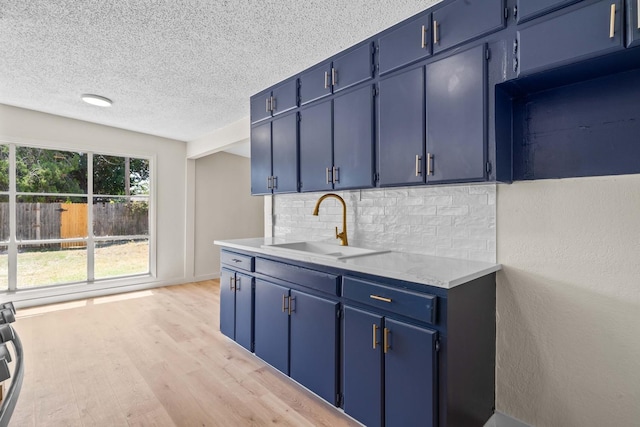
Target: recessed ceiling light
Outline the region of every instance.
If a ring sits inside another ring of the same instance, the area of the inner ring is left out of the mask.
[[[109,99],[105,97],[93,94],[83,94],[82,96],[81,94],[81,99],[85,102],[96,106],[105,107],[109,107],[111,106],[113,102]]]

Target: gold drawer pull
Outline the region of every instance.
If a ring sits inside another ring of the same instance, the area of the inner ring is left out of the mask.
[[[383,297],[376,295],[370,295],[370,298],[380,301],[387,302],[387,303],[391,303],[392,301],[392,299]]]
[[[611,4],[610,24],[610,38],[614,38],[615,34],[615,20],[616,8],[616,4],[614,3],[615,4]]]

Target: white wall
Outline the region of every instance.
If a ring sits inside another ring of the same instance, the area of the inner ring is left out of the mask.
[[[212,244],[215,239],[231,239],[262,236],[264,232],[264,197],[250,196],[250,159],[228,153],[220,152],[195,160],[195,265],[194,269],[196,280],[218,277],[220,270],[220,248]]]
[[[348,237],[352,245],[361,244],[367,247],[378,247],[407,252],[483,261],[495,262],[496,246],[496,184],[479,184],[473,185],[390,188],[336,192],[346,200]],[[312,212],[317,200],[323,193],[275,195],[273,199],[273,236],[305,240],[335,239],[335,226],[342,226],[342,208],[335,199],[327,199],[321,204],[319,216],[313,216]]]
[[[523,182],[497,186],[497,256],[504,269],[497,277],[497,409],[537,427],[640,426],[640,175]]]
[[[0,141],[5,142],[28,143],[72,150],[89,150],[110,154],[126,154],[153,158],[156,176],[155,187],[156,212],[157,276],[152,282],[165,284],[183,282],[191,277],[185,273],[185,254],[186,236],[185,232],[186,144],[182,142],[67,118],[4,105],[0,105]],[[52,292],[70,292],[69,290]],[[99,285],[91,285],[95,289]]]

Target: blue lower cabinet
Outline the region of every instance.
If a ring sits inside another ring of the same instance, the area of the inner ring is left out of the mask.
[[[289,303],[291,308],[290,323],[290,376],[298,382],[329,402],[337,405],[338,381],[338,344],[336,339],[338,330],[338,302],[310,295],[292,289]]]
[[[254,277],[225,268],[222,268],[221,272],[220,287],[220,331],[225,335],[234,340],[249,351],[253,351],[253,295]]]
[[[280,371],[289,375],[289,317],[286,304],[290,295],[290,289],[269,282],[257,279],[255,287],[255,339],[254,350],[256,355]]]
[[[394,426],[435,426],[437,421],[435,404],[437,393],[435,373],[435,354],[436,332],[425,328],[411,325],[391,319],[385,319],[385,324],[382,333],[383,337],[385,400],[385,425],[389,427]]]
[[[223,268],[221,272],[220,285],[220,331],[228,337],[235,340],[235,292],[233,288],[233,282],[235,278],[235,272],[227,269]]]
[[[237,272],[235,280],[235,341],[249,351],[253,351],[253,285],[254,277]]]
[[[344,409],[346,413],[369,427],[376,426],[423,426],[428,427],[437,425],[436,413],[437,389],[435,357],[436,332],[427,328],[419,327],[346,306],[344,310],[343,343],[343,377]]]
[[[345,306],[342,341],[343,351],[342,379],[343,393],[343,408],[345,412],[368,427],[382,426],[383,414],[383,406],[382,393],[383,387],[382,368],[383,356],[380,338],[383,330],[383,321],[382,316]]]

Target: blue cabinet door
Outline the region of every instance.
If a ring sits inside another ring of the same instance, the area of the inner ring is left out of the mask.
[[[289,296],[289,289],[269,282],[257,279],[255,285],[255,339],[254,348],[255,354],[266,362],[287,375],[289,374],[289,316],[284,304]]]
[[[379,70],[379,74],[381,75],[431,55],[431,14],[423,14],[417,18],[413,19],[379,38],[378,41],[379,52],[378,56]]]
[[[255,95],[250,98],[250,115],[251,123],[255,123],[262,120],[271,117],[271,108],[270,104],[271,100],[271,91],[266,91]]]
[[[236,273],[235,282],[235,341],[249,351],[253,351],[253,297],[254,277],[240,273]],[[223,282],[221,278],[221,287]]]
[[[603,0],[580,7],[568,8],[541,21],[534,21],[521,27],[517,33],[518,52],[519,52],[517,64],[519,76],[523,76],[544,70],[613,52],[624,48],[622,0]]]
[[[433,39],[433,53],[435,54],[468,41],[501,29],[505,27],[504,8],[504,0],[456,0],[434,11],[432,15],[433,19],[432,25]]]
[[[251,152],[251,193],[254,195],[269,194],[272,192],[271,188],[271,178],[272,173],[271,166],[271,123],[268,122],[263,124],[258,125],[251,128],[250,140]]]
[[[300,75],[300,103],[303,105],[329,95],[331,94],[331,62],[326,62],[310,69]]]
[[[370,79],[373,77],[373,47],[372,43],[367,43],[355,49],[351,50],[338,58],[334,59],[330,77],[334,93]]]
[[[383,347],[387,343],[384,356],[385,360],[384,378],[385,384],[385,426],[418,426],[430,427],[436,425],[437,385],[435,374],[435,350],[436,332],[428,329],[411,325],[390,319],[386,319],[383,331]]]
[[[383,418],[382,383],[382,342],[383,324],[381,316],[346,306],[344,306],[344,313],[342,343],[343,347],[342,383],[343,387],[343,408],[346,413],[368,427],[381,426]]]
[[[306,192],[310,191],[329,190],[333,188],[331,181],[331,171],[333,163],[332,152],[332,102],[329,100],[303,109],[300,113],[300,175],[301,191]]]
[[[272,185],[274,193],[278,193],[297,192],[298,186],[298,114],[294,113],[281,117],[275,118],[272,122],[272,170],[273,178]]]
[[[292,78],[272,89],[272,98],[270,104],[273,116],[274,115],[280,114],[291,110],[297,107],[297,78]]]
[[[427,182],[466,181],[482,180],[485,176],[486,106],[486,69],[485,46],[481,45],[435,62],[431,63],[426,66],[427,163],[426,168]]]
[[[627,46],[631,47],[640,45],[640,0],[630,0],[626,3],[627,5]]]
[[[333,121],[334,125],[333,146],[335,174],[333,178],[335,189],[363,188],[373,187],[374,157],[373,122],[373,86],[365,85],[365,86],[334,98],[334,110]]]
[[[235,340],[235,312],[236,298],[234,288],[235,273],[232,271],[224,268],[221,270],[220,285],[220,331],[228,337]]]
[[[290,376],[325,400],[335,404],[338,390],[338,370],[337,315],[338,303],[333,301],[292,290],[291,294],[290,347]]]
[[[529,0],[517,0],[516,11],[517,9],[517,20],[519,23],[538,17],[566,6],[581,1],[579,0],[537,0],[533,1]]]
[[[424,99],[425,93],[424,67],[419,67],[380,81],[379,86],[377,121],[378,130],[377,153],[379,180],[379,186],[399,185],[424,182],[425,113],[424,108],[425,103]]]

